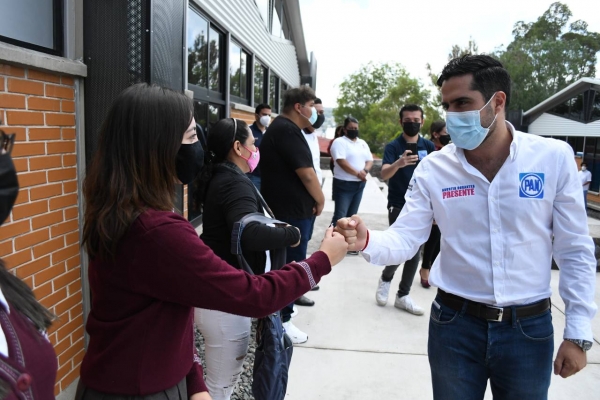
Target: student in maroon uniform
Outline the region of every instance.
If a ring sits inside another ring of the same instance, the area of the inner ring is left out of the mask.
[[[0,399],[18,399],[22,398],[45,399],[54,398],[54,387],[57,369],[57,361],[52,345],[44,334],[53,319],[52,314],[37,302],[30,288],[5,268],[4,262],[0,259]],[[0,225],[8,218],[17,196],[19,188],[16,171],[10,155],[14,142],[14,135],[7,135],[0,129]]]
[[[343,258],[347,249],[342,237],[328,230],[320,250],[308,259],[259,276],[252,276],[231,266],[217,256],[199,238],[191,224],[173,210],[175,186],[178,181],[187,184],[193,180],[202,166],[202,149],[196,136],[192,101],[180,93],[160,87],[138,84],[125,90],[117,97],[102,128],[97,151],[88,170],[84,185],[86,204],[83,243],[90,257],[89,274],[92,304],[87,324],[90,342],[82,364],[77,399],[119,399],[132,396],[147,399],[210,399],[202,377],[203,372],[194,346],[193,306],[253,317],[262,317],[278,310],[309,290]]]

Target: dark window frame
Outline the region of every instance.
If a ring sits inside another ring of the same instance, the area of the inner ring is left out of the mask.
[[[64,50],[64,6],[63,4],[64,0],[53,0],[53,41],[56,47],[52,48],[49,48],[20,40],[0,35],[0,41],[21,47],[57,56],[63,56]]]
[[[252,60],[252,53],[244,48],[239,42],[232,38],[229,45],[233,44],[240,49],[240,63],[241,61],[241,54],[244,53],[246,54],[246,79],[247,98],[242,97],[234,95],[231,91],[231,84],[229,88],[228,87],[231,102],[247,105],[251,105],[253,100],[250,97],[250,85],[254,85],[254,82],[252,74],[252,66],[250,62],[248,62]],[[227,73],[230,74],[229,68],[227,68]],[[240,78],[240,89],[241,87],[241,76]],[[229,60],[229,64],[231,64],[231,60]],[[231,52],[228,54],[231,55]],[[231,74],[230,77],[231,80]]]
[[[268,99],[268,104],[272,107],[272,111],[277,114],[281,111],[279,108],[280,96],[280,92],[281,78],[271,70],[269,70],[269,77],[268,96],[267,101]],[[274,100],[271,99],[271,79],[275,77],[274,92]]]

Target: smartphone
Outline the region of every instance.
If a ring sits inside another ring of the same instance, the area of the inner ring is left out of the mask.
[[[417,144],[418,143],[407,143],[407,150],[410,150],[411,152],[410,156],[417,155],[418,155]]]

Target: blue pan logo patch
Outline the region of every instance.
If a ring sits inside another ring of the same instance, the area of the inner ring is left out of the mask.
[[[519,197],[524,198],[539,199],[543,199],[544,195],[544,173],[520,173],[519,176],[520,180]]]

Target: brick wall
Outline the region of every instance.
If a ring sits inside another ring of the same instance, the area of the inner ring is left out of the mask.
[[[78,192],[76,158],[75,103],[73,78],[0,64],[0,127],[8,133],[16,133],[16,143],[12,154],[17,171],[20,187],[19,195],[11,216],[0,229],[0,256],[6,261],[8,268],[31,287],[39,301],[57,315],[58,319],[49,330],[49,337],[57,354],[59,366],[55,393],[62,391],[79,375],[79,368],[84,352],[84,336],[80,263]]]

